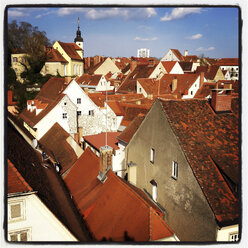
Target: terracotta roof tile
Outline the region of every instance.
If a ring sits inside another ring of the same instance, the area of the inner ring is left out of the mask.
[[[36,125],[40,120],[50,112],[65,95],[61,93],[65,90],[64,89],[69,85],[66,83],[64,78],[60,78],[52,77],[45,83],[41,89],[41,90],[35,98],[34,100],[29,100],[28,103],[34,101],[34,103],[42,103],[42,105],[47,107],[43,110],[37,115],[36,116],[36,111],[30,111],[26,108],[21,112],[20,117],[32,127]]]
[[[108,106],[109,106],[116,115],[117,116],[124,116],[125,112],[124,111],[119,103],[119,101],[115,100],[109,100],[111,101],[107,101]]]
[[[103,75],[95,75],[83,74],[83,75],[77,78],[76,81],[78,84],[87,85],[93,86],[97,86],[102,76]]]
[[[199,59],[198,58],[196,55],[186,55],[188,56],[183,56],[185,62],[195,62]]]
[[[24,193],[33,191],[33,190],[21,175],[11,162],[8,159],[8,194],[17,193]]]
[[[51,49],[51,50],[47,52],[46,62],[57,62],[68,63],[68,62],[60,53],[57,49]]]
[[[163,61],[161,62],[163,66],[167,72],[168,73],[170,73],[173,68],[177,62],[178,61]]]
[[[175,55],[179,60],[180,61],[184,61],[184,58],[180,51],[177,49],[170,49]]]
[[[92,146],[99,151],[100,151],[100,147],[105,146],[106,144],[106,133],[102,133],[98,134],[85,136],[83,136],[84,140]],[[118,145],[118,141],[116,138],[119,134],[120,136],[120,132],[107,132],[107,142],[108,146],[112,147],[114,150],[118,150],[119,149]]]
[[[134,241],[145,241],[154,240],[153,238],[160,237],[161,232],[166,237],[171,237],[174,233],[163,221],[155,211],[151,212],[152,204],[141,196],[127,184],[110,170],[107,174],[107,180],[102,184],[97,178],[99,170],[99,159],[90,149],[86,149],[82,155],[65,178],[65,182],[73,196],[79,210],[84,215],[84,219],[93,235],[98,241],[105,239],[115,241],[126,241],[125,236],[127,236]],[[157,225],[157,221],[153,219],[155,216],[163,225]]]
[[[141,124],[145,117],[145,115],[143,114],[138,114],[134,119],[122,132],[117,138],[117,139],[122,141],[128,144],[137,130]]]
[[[83,61],[83,60],[79,55],[77,52],[77,50],[82,50],[79,46],[74,43],[65,43],[58,41],[58,42],[63,49],[71,59],[76,60]]]
[[[216,64],[216,65],[223,66],[238,66],[239,64],[239,62],[238,58],[223,58],[219,60]]]
[[[62,168],[61,173],[62,174],[67,170],[76,162],[77,158],[77,156],[75,152],[71,146],[67,141],[67,139],[70,135],[56,122],[39,141],[39,143],[43,146],[50,152],[53,157],[54,154],[56,158],[59,162]]]
[[[207,100],[184,100],[164,101],[160,100],[161,105],[190,165],[200,186],[204,193],[218,221],[232,220],[238,218],[238,201],[227,185],[226,180],[223,179],[224,175],[235,184],[239,185],[239,123],[238,114],[232,113],[215,114]],[[234,100],[232,107],[234,106],[237,113],[238,100]]]

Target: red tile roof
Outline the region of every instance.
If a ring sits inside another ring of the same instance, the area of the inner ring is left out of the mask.
[[[107,174],[107,180],[102,184],[97,178],[99,170],[99,159],[89,148],[85,151],[64,179],[75,201],[77,206],[94,237],[99,241],[105,239],[115,241],[125,241],[125,236],[127,236],[135,241],[148,241],[167,237],[171,237],[174,233],[164,222],[160,216],[162,213],[148,198],[144,201],[144,195],[140,195],[131,187],[120,178],[114,174],[111,169]]]
[[[199,59],[198,58],[196,55],[186,55],[188,56],[183,56],[185,62],[195,62]]]
[[[85,141],[97,150],[100,151],[100,147],[101,147],[106,145],[106,133],[101,133],[99,134],[93,135],[83,136],[84,140]],[[115,138],[120,135],[120,132],[107,132],[107,145],[111,147],[115,150],[117,150],[119,149],[118,144],[118,140]]]
[[[8,160],[8,194],[17,193],[21,193],[32,192],[33,190],[21,175],[12,163]]]
[[[183,71],[191,71],[192,70],[193,62],[189,62],[181,61],[179,63]]]
[[[142,114],[146,115],[149,110],[150,110],[151,106],[151,104],[144,104],[140,105],[127,103],[120,103],[125,112],[125,114],[122,120],[121,125],[123,126],[127,126],[131,123],[134,118],[140,114]]]
[[[121,106],[117,100],[111,100],[107,101],[107,103],[108,105],[116,115],[117,116],[124,116],[125,114],[125,113]]]
[[[237,219],[239,215],[239,205],[237,199],[230,189],[224,177],[229,178],[234,184],[239,185],[239,133],[238,104],[238,100],[233,99],[232,108],[235,112],[231,113],[215,114],[208,101],[191,99],[192,100],[182,100],[164,101],[160,100],[161,105],[173,131],[177,138],[200,186],[214,214],[219,222]]]
[[[204,74],[205,78],[210,80],[214,80],[215,77],[220,67],[217,65],[212,65],[210,66],[198,66],[195,72],[198,73],[202,72],[206,73]],[[224,75],[223,76],[224,78]]]
[[[210,95],[211,95],[211,90],[216,88],[216,83],[203,83],[202,87],[200,88],[199,89],[196,93],[194,97],[195,98],[205,98]]]
[[[223,58],[219,60],[216,64],[216,65],[223,66],[238,66],[239,64],[239,59],[237,58]]]
[[[66,53],[72,60],[76,60],[83,61],[83,60],[77,52],[77,50],[82,50],[77,44],[73,43],[65,43],[58,41],[58,42],[63,49]]]
[[[122,132],[117,138],[117,139],[122,141],[127,144],[129,143],[133,136],[134,135],[141,124],[145,117],[145,115],[143,114],[138,114],[134,119]]]
[[[177,49],[170,49],[179,60],[180,61],[184,61],[184,58],[180,51]]]
[[[57,62],[68,63],[68,62],[60,53],[57,49],[52,49],[48,51],[46,56],[47,56],[46,58],[46,62]]]
[[[97,86],[102,76],[103,75],[95,75],[83,74],[83,75],[77,78],[76,81],[78,84],[87,85],[93,86]]]
[[[61,173],[62,174],[67,170],[76,162],[77,158],[77,156],[74,150],[71,146],[67,141],[67,139],[70,135],[56,122],[39,141],[39,143],[47,149],[45,150],[51,153],[47,155],[53,156],[54,154],[56,158],[59,162],[62,168]]]
[[[41,103],[46,105],[45,109],[43,109],[37,116],[35,112],[36,111],[30,111],[26,109],[24,109],[20,115],[21,118],[31,126],[33,127],[52,110],[65,95],[61,93],[65,90],[64,89],[69,85],[65,82],[65,78],[61,78],[51,77],[43,86],[37,96],[35,97],[34,102],[39,104]],[[29,102],[32,101],[31,99]]]
[[[161,62],[163,66],[167,72],[168,73],[170,73],[174,66],[176,65],[177,61],[163,61]]]

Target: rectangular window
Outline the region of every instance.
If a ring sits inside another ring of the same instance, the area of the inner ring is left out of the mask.
[[[26,230],[22,230],[11,232],[9,234],[9,241],[16,242],[14,241],[19,241],[23,242],[27,241],[31,241],[30,234],[30,230],[28,229],[24,229]]]
[[[178,177],[178,163],[174,161],[172,163],[172,178],[177,179]]]
[[[233,233],[229,235],[229,241],[234,242],[238,242],[239,241],[239,237],[238,233]]]
[[[63,119],[67,119],[67,113],[63,113],[62,116]]]
[[[81,111],[77,111],[77,116],[81,116]]]
[[[94,110],[89,110],[89,114],[90,116],[94,116]]]
[[[81,98],[77,98],[77,104],[81,104]]]
[[[153,163],[154,163],[155,155],[155,149],[153,148],[151,148],[150,153],[150,162]]]
[[[21,201],[17,202],[13,202],[8,204],[8,217],[9,221],[16,221],[23,220],[25,218],[24,213],[24,201]]]
[[[17,62],[17,57],[13,57],[13,62]]]
[[[193,95],[193,91],[191,91],[191,95]]]

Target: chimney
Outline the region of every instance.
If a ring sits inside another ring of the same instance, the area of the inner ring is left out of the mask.
[[[204,72],[200,72],[200,81],[199,88],[201,88],[204,82]]]
[[[137,61],[133,60],[132,62],[131,60],[130,67],[131,72],[135,69],[137,65]]]
[[[176,90],[177,86],[177,77],[175,76],[172,81],[172,92],[174,92]]]
[[[214,112],[222,112],[231,111],[232,92],[232,90],[230,89],[212,89],[212,93],[211,104],[212,108],[216,111]],[[220,93],[222,94],[217,94]]]
[[[107,145],[103,147],[100,147],[100,162],[99,175],[97,177],[103,184],[106,181],[107,177],[106,175],[109,170],[112,169],[112,160],[113,148]]]
[[[72,78],[70,76],[66,76],[65,79],[65,83],[68,84],[69,84]]]
[[[184,56],[188,56],[188,50],[185,50],[184,52]]]

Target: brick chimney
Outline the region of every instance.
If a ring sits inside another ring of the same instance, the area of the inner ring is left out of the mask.
[[[172,81],[172,92],[174,92],[176,90],[177,86],[177,77],[175,76]]]
[[[204,82],[204,72],[200,72],[200,79],[199,88],[201,88]]]
[[[72,78],[70,76],[66,76],[65,79],[65,83],[68,84],[69,84]]]
[[[107,170],[108,167],[111,167],[112,169],[112,160],[113,148],[109,146],[103,146],[105,147],[100,147],[100,172],[103,173]]]
[[[185,50],[184,52],[184,56],[188,56],[188,50]]]
[[[212,89],[212,93],[211,104],[212,108],[216,111],[214,112],[222,112],[231,111],[232,92],[232,90],[230,89]],[[223,90],[223,93],[219,94],[218,93],[222,92]]]

